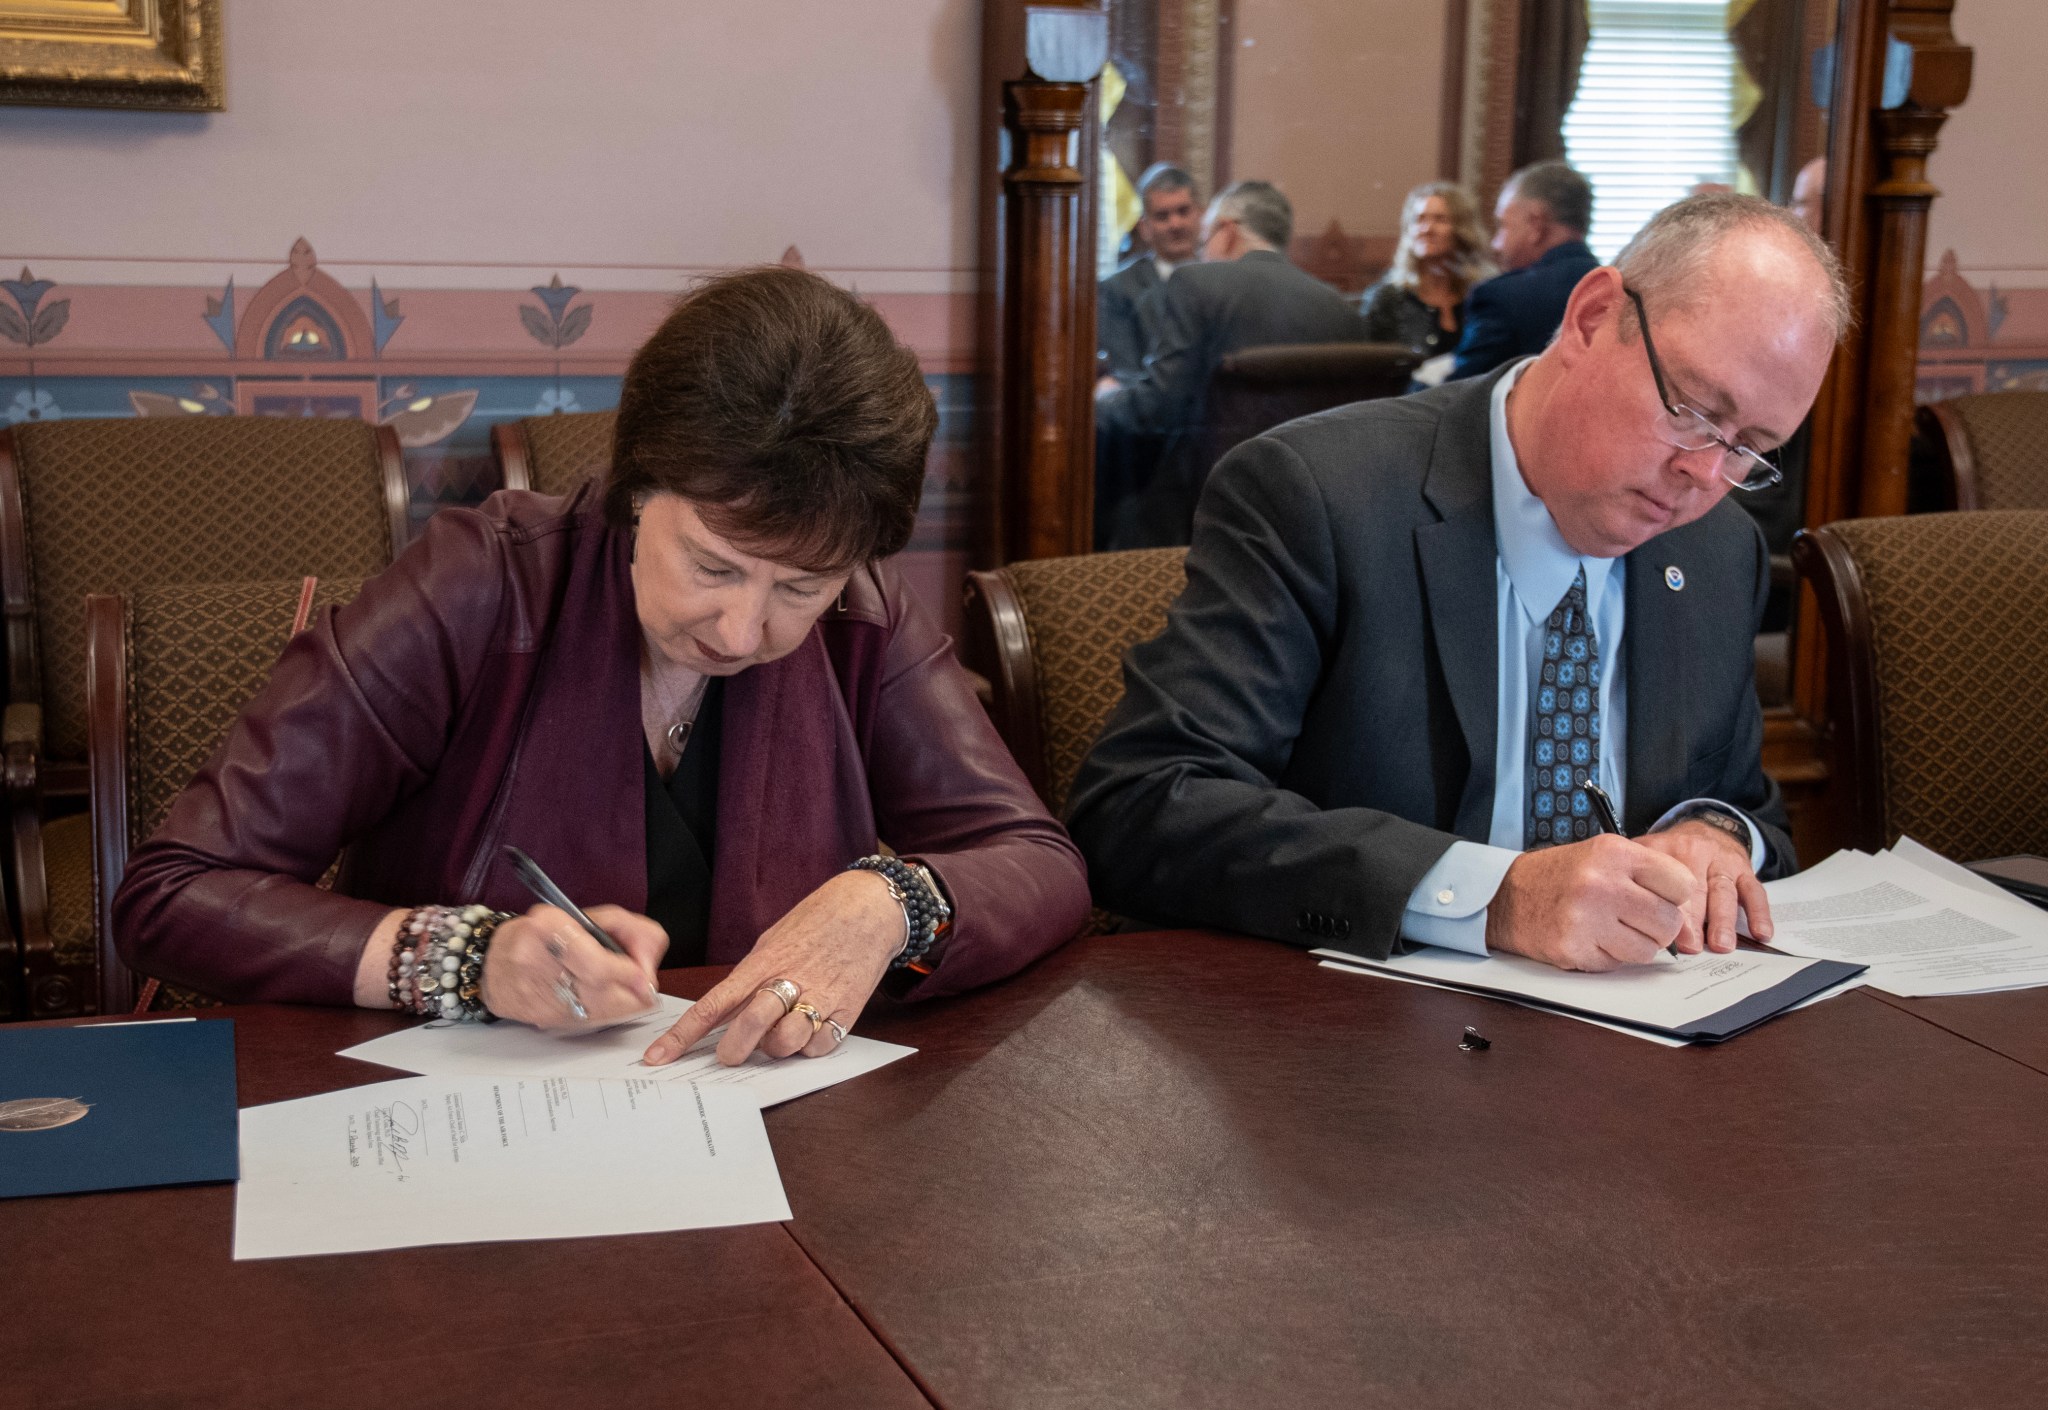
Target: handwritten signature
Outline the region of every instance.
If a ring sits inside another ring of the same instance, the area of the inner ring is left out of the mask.
[[[391,1157],[395,1174],[400,1181],[406,1180],[405,1163],[412,1155],[413,1141],[421,1132],[422,1118],[420,1110],[409,1103],[397,1102],[380,1109],[384,1120],[385,1146]]]

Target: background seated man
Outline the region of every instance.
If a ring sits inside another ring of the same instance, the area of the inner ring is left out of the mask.
[[[1591,224],[1593,193],[1588,180],[1560,160],[1529,165],[1510,176],[1498,197],[1493,248],[1504,273],[1475,287],[1467,299],[1463,330],[1449,380],[1482,375],[1516,358],[1541,352],[1558,328],[1568,299],[1579,280],[1599,263],[1584,240]]]
[[[1134,232],[1147,247],[1098,284],[1098,335],[1101,371],[1126,381],[1141,375],[1145,355],[1157,338],[1159,305],[1164,283],[1173,270],[1193,260],[1197,254],[1202,212],[1193,178],[1177,167],[1160,162],[1147,169],[1138,186],[1144,212]],[[1094,547],[1107,548],[1122,509],[1136,488],[1149,479],[1162,454],[1161,436],[1110,430],[1098,425],[1096,434]]]
[[[1802,421],[1849,314],[1833,254],[1797,219],[1749,196],[1717,195],[1686,200],[1655,216],[1616,262],[1582,279],[1550,348],[1489,378],[1304,418],[1236,448],[1218,468],[1202,500],[1183,593],[1163,634],[1126,658],[1126,696],[1078,777],[1069,810],[1099,905],[1159,922],[1216,927],[1384,957],[1400,939],[1524,954],[1565,968],[1600,969],[1648,961],[1674,940],[1681,952],[1732,949],[1738,902],[1760,938],[1772,929],[1758,878],[1795,867],[1776,788],[1762,771],[1751,640],[1768,591],[1768,561],[1755,524],[1725,499],[1734,485],[1769,481],[1768,456]],[[1593,784],[1616,799],[1629,839],[1597,833]]]
[[[1142,212],[1134,232],[1143,248],[1098,284],[1098,341],[1104,371],[1121,379],[1133,377],[1142,371],[1144,356],[1157,332],[1157,304],[1155,293],[1176,268],[1196,258],[1203,212],[1194,179],[1180,168],[1158,162],[1145,171],[1138,186]]]
[[[1164,439],[1158,463],[1127,504],[1108,537],[1116,548],[1187,543],[1204,467],[1193,463],[1208,382],[1225,355],[1243,348],[1266,345],[1361,340],[1363,327],[1355,306],[1334,289],[1293,266],[1283,253],[1292,235],[1292,210],[1285,196],[1268,182],[1244,180],[1219,193],[1206,212],[1201,233],[1202,263],[1181,267],[1159,293],[1159,338],[1148,352],[1144,373],[1126,386],[1109,377],[1098,384],[1097,423],[1105,436],[1153,435]]]

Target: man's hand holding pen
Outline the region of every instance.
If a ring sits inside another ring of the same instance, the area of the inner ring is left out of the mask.
[[[1487,948],[1523,954],[1561,968],[1596,971],[1649,962],[1667,948],[1681,955],[1735,950],[1739,909],[1746,909],[1752,934],[1767,941],[1772,930],[1767,897],[1751,866],[1750,852],[1731,831],[1691,818],[1633,840],[1623,837],[1613,804],[1601,787],[1587,788],[1602,833],[1587,840],[1523,854],[1509,868],[1487,913]]]

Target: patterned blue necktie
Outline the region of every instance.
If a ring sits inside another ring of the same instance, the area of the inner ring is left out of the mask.
[[[1529,806],[1525,830],[1525,849],[1532,850],[1586,838],[1598,831],[1586,785],[1597,781],[1600,737],[1599,691],[1602,669],[1597,638],[1588,614],[1584,566],[1546,623],[1540,676],[1535,688],[1531,745],[1527,769]]]

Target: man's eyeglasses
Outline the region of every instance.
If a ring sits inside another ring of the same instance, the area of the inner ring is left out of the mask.
[[[1669,394],[1649,330],[1648,320],[1640,294],[1624,285],[1624,291],[1635,307],[1649,365],[1665,415],[1658,418],[1657,435],[1666,443],[1681,450],[1696,451],[1718,446],[1722,453],[1716,465],[1719,475],[1738,490],[1757,491],[1777,484],[1782,478],[1782,470],[1763,454],[1724,438],[1705,415],[1682,403],[1674,403]]]

